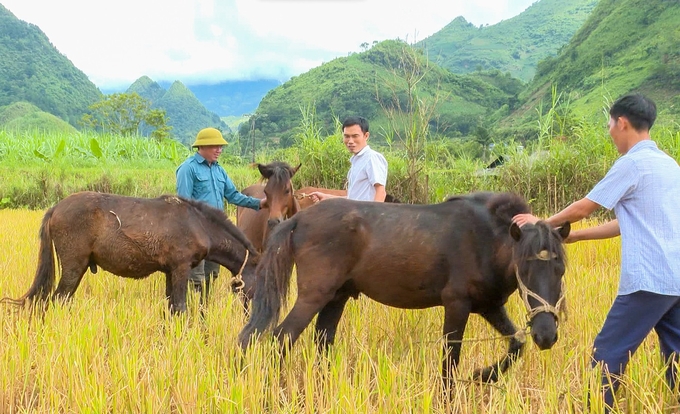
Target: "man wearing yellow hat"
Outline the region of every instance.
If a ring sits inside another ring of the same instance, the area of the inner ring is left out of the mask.
[[[247,196],[238,191],[224,169],[217,161],[222,152],[223,146],[228,144],[219,130],[212,128],[205,128],[198,132],[193,148],[198,148],[195,154],[182,163],[176,170],[176,186],[178,195],[187,198],[199,200],[219,209],[224,209],[224,198],[230,203],[239,206],[258,210],[263,207],[266,200]],[[202,261],[191,271],[189,282],[195,290],[202,291],[204,285],[206,297],[209,290],[210,280],[216,278],[219,273],[219,264],[208,261]]]

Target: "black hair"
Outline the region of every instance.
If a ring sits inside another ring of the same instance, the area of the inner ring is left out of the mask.
[[[619,117],[623,117],[627,118],[633,128],[638,131],[650,130],[655,122],[656,116],[656,104],[650,99],[638,93],[633,93],[624,96],[615,101],[610,108],[609,113],[612,119],[616,119]]]
[[[344,120],[342,124],[342,129],[356,125],[359,125],[363,133],[369,132],[369,125],[368,121],[364,118],[359,116],[352,116],[354,117],[349,117]]]

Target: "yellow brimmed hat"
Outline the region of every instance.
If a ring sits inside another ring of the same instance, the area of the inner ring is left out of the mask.
[[[223,137],[221,133],[218,129],[214,128],[205,128],[198,132],[196,139],[192,147],[196,147],[214,145],[228,145],[227,141]]]

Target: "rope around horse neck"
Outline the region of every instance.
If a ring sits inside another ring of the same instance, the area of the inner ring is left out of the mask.
[[[247,262],[249,256],[249,252],[247,247],[245,253],[245,258],[237,274],[232,277],[231,282],[232,288],[237,291],[242,291],[245,285],[242,276],[242,272],[244,269]]]

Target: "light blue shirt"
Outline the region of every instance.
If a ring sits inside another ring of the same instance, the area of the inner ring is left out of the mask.
[[[386,185],[388,165],[384,156],[378,152],[373,150],[367,145],[361,151],[350,158],[351,166],[347,176],[348,183],[347,192],[347,199],[366,201],[374,201],[376,192],[374,185],[377,184]]]
[[[643,140],[635,145],[624,155],[619,158],[601,181],[588,193],[587,198],[609,210],[613,209],[618,220],[621,233],[621,273],[618,294],[623,295],[639,291],[646,291],[659,294],[680,296],[680,167],[676,161],[658,148],[655,142],[650,140]]]
[[[224,209],[224,201],[225,197],[229,203],[239,206],[259,210],[260,203],[259,199],[247,196],[238,191],[222,166],[215,161],[210,166],[201,154],[196,153],[183,162],[176,170],[176,176],[177,182],[176,186],[178,195],[186,198],[199,200],[219,209]]]

